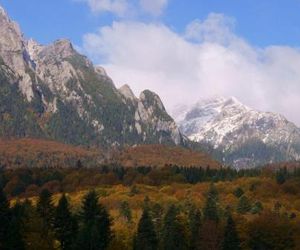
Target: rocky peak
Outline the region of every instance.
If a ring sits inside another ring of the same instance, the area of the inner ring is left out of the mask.
[[[72,43],[67,39],[61,39],[57,40],[52,44],[45,47],[44,48],[41,55],[44,57],[60,60],[65,59],[75,54],[76,52],[73,47]]]
[[[34,61],[38,60],[38,55],[42,50],[45,47],[39,44],[39,43],[32,39],[30,39],[26,41],[26,48],[29,55],[32,60]]]
[[[140,95],[139,99],[144,105],[147,108],[153,106],[151,107],[156,107],[165,112],[166,111],[164,106],[159,96],[155,93],[149,90],[144,90]]]
[[[133,101],[137,100],[137,99],[130,87],[127,84],[123,85],[120,89],[119,87],[119,91],[125,98],[130,100]]]
[[[0,19],[6,19],[8,22],[8,16],[6,12],[2,6],[0,4]]]
[[[58,52],[63,53],[73,53],[74,51],[73,45],[72,44],[70,40],[68,39],[59,39],[54,42],[54,46],[57,50]]]
[[[28,101],[31,101],[34,95],[32,88],[32,80],[28,72],[29,69],[32,68],[32,63],[25,47],[25,40],[21,31],[17,23],[10,20],[5,11],[1,6],[0,13],[0,55],[6,65],[12,70],[13,70],[17,78],[19,78],[19,87],[21,91],[26,97]]]
[[[7,54],[9,54],[14,53],[13,57],[16,55],[14,54],[22,55],[24,49],[23,36],[18,25],[14,22],[10,20],[3,8],[1,6],[0,13],[0,51],[1,55],[6,63],[10,66],[13,66],[14,60],[15,58],[11,58],[12,56]]]
[[[104,77],[108,77],[108,76],[104,68],[100,66],[94,66],[95,72],[99,75]]]

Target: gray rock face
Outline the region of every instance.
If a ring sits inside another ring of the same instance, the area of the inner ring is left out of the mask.
[[[184,139],[179,130],[179,129],[173,119],[168,115],[162,102],[159,96],[153,92],[146,90],[141,93],[139,98],[136,97],[133,92],[128,85],[125,85],[119,89],[119,91],[123,97],[125,99],[133,104],[134,110],[134,118],[135,124],[134,126],[138,134],[142,136],[144,142],[147,141],[147,137],[152,136],[156,137],[159,143],[163,143],[164,139],[162,134],[167,134],[171,137],[169,139],[177,145],[184,143]]]
[[[26,52],[23,36],[17,23],[10,20],[7,14],[1,6],[0,9],[0,54],[2,58],[6,65],[11,68],[19,79],[19,83],[20,89],[29,101],[33,98],[33,92],[31,86],[31,81],[30,76],[28,72],[32,65],[27,51]]]
[[[68,39],[60,39],[49,45],[41,45],[32,39],[25,39],[17,24],[9,19],[5,11],[0,6],[0,56],[2,69],[0,74],[6,75],[5,82],[16,83],[22,95],[20,103],[25,102],[29,109],[33,110],[35,122],[34,126],[39,128],[43,136],[75,144],[87,144],[116,145],[144,143],[163,143],[177,144],[185,143],[181,134],[173,119],[167,113],[159,97],[150,91],[144,91],[139,98],[135,97],[129,86],[124,86],[118,90],[111,79],[102,67],[93,65],[90,60],[76,51]]]
[[[216,150],[222,152],[222,160],[226,163],[234,165],[235,167],[250,166],[279,161],[292,160],[300,160],[300,129],[280,115],[267,112],[260,112],[250,108],[242,104],[235,98],[214,98],[199,102],[192,107],[181,110],[180,115],[177,120],[181,130],[189,139],[204,144],[208,144]]]

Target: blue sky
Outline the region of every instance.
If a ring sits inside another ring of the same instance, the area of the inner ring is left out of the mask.
[[[11,17],[19,23],[26,37],[35,39],[42,44],[47,44],[59,38],[69,38],[80,52],[86,55],[96,64],[102,65],[118,87],[124,84],[129,84],[137,96],[143,89],[149,89],[158,93],[169,111],[175,106],[182,103],[190,105],[201,99],[213,96],[234,96],[247,105],[258,110],[276,112],[282,114],[300,126],[299,108],[300,100],[300,0],[128,0],[0,0],[0,4],[5,8]]]
[[[267,46],[273,44],[299,46],[300,40],[300,0],[294,0],[230,0],[222,1],[218,0],[171,0],[163,15],[156,19],[164,23],[173,29],[178,32],[182,32],[187,24],[194,19],[205,19],[210,12],[221,13],[236,18],[236,32],[253,44],[259,46]],[[92,14],[87,5],[70,0],[28,0],[24,1],[12,0],[0,0],[0,2],[6,9],[12,18],[19,22],[24,32],[28,36],[33,37],[42,43],[49,43],[58,38],[63,37],[70,38],[75,44],[80,44],[83,34],[95,31],[99,26],[108,25],[114,20],[120,19],[110,13]],[[144,16],[138,18],[148,22],[151,18]]]

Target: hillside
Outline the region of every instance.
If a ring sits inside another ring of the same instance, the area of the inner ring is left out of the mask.
[[[79,167],[76,165],[80,164],[80,167],[98,167],[104,164],[110,164],[117,163],[124,167],[151,166],[163,167],[167,165],[174,165],[186,167],[196,166],[201,167],[219,168],[221,164],[214,160],[208,155],[198,151],[194,151],[180,147],[157,145],[143,145],[131,147],[126,147],[123,149],[118,149],[111,152],[105,149],[83,147],[66,144],[55,141],[42,139],[25,138],[21,139],[8,139],[0,138],[0,163],[2,167],[7,168],[66,168]]]
[[[87,149],[82,147],[69,145],[49,140],[33,139],[26,138],[22,139],[0,139],[0,161],[1,167],[8,168],[59,168],[79,167],[78,165],[87,167],[91,167],[101,163],[103,160],[103,156],[99,150],[93,149]]]
[[[114,154],[112,158],[116,160],[120,164],[125,167],[144,166],[152,166],[163,167],[166,165],[173,165],[189,167],[193,166],[202,167],[218,168],[222,166],[220,163],[214,160],[208,155],[204,153],[198,151],[194,151],[180,147],[169,147],[162,145],[138,145],[140,146],[127,147],[120,152]]]

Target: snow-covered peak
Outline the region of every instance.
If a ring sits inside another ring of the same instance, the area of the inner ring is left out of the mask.
[[[179,124],[181,131],[192,140],[200,142],[210,143],[215,148],[229,149],[236,146],[240,141],[245,142],[249,139],[258,139],[263,142],[269,144],[278,144],[289,141],[293,132],[300,133],[298,128],[294,124],[289,122],[281,115],[268,112],[262,112],[249,108],[233,97],[228,98],[218,97],[205,100],[201,100],[185,112],[184,119],[176,119]]]
[[[245,166],[247,167],[270,162],[279,161],[300,160],[300,129],[286,119],[286,118],[279,114],[268,112],[261,112],[248,107],[233,97],[228,98],[220,97],[217,97],[204,100],[201,100],[189,108],[187,107],[182,108],[182,113],[178,112],[181,109],[177,108],[177,114],[175,117],[179,125],[181,132],[191,140],[210,145],[219,152],[222,152],[223,161],[238,168]]]
[[[204,99],[199,101],[194,105],[190,108],[185,107],[183,111],[184,115],[179,113],[177,109],[177,114],[174,118],[180,123],[186,121],[197,120],[198,127],[202,127],[205,123],[213,119],[219,115],[225,116],[227,114],[232,115],[241,113],[252,110],[244,105],[235,98],[233,97],[228,98],[220,97],[214,97],[216,98]]]

